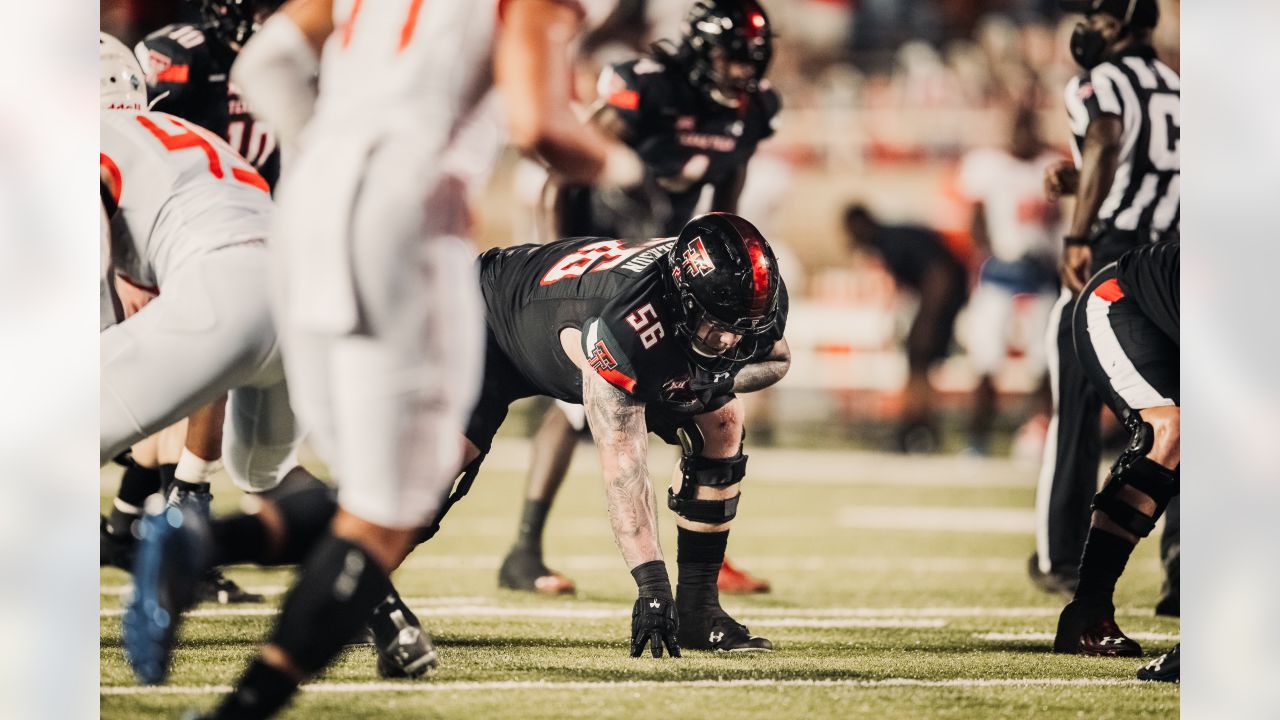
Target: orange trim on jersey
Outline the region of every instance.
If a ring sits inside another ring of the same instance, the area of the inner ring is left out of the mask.
[[[105,168],[110,176],[111,182],[109,189],[114,203],[118,208],[122,192],[123,184],[122,175],[116,163],[107,155],[100,152],[100,168]]]
[[[263,177],[257,172],[251,169],[247,169],[232,167],[232,176],[237,180],[257,188],[265,192],[270,192],[270,187]]]
[[[629,394],[633,394],[637,384],[636,380],[614,369],[609,369],[605,370],[598,370],[599,375],[611,384],[623,390]]]
[[[398,51],[403,51],[411,41],[415,30],[420,9],[422,4],[422,0],[412,0],[408,15],[401,31],[400,40]]]
[[[620,90],[611,94],[608,98],[607,102],[611,105],[628,110],[636,110],[639,105],[639,99],[638,92],[634,90]]]
[[[354,27],[354,23],[359,12],[360,12],[363,0],[355,0],[351,13],[342,26],[342,35],[341,46],[344,50],[348,47],[351,41]]]
[[[173,65],[155,74],[155,82],[168,82],[178,84],[188,83],[189,77],[189,71],[190,69],[188,65]]]
[[[1093,294],[1108,302],[1115,302],[1126,296],[1120,287],[1116,278],[1110,278],[1095,288]]]

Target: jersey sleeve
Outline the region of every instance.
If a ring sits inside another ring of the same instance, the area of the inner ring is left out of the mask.
[[[961,161],[957,179],[957,188],[966,200],[973,202],[982,202],[983,198],[990,192],[993,174],[993,155],[989,149],[977,149],[966,154]]]
[[[607,382],[631,396],[641,400],[647,399],[640,395],[642,390],[636,370],[626,347],[617,338],[604,319],[596,317],[588,321],[582,334],[582,348],[589,364]]]
[[[760,137],[761,141],[775,134],[779,126],[779,120],[782,104],[780,96],[766,79],[760,82],[760,88],[757,95],[761,107],[763,111],[764,129]]]
[[[640,133],[645,109],[660,101],[658,85],[665,71],[664,66],[648,57],[609,66],[603,70],[597,85],[597,95],[615,114],[623,123],[627,137],[634,138]]]
[[[189,118],[199,113],[196,80],[207,75],[208,51],[207,40],[202,30],[190,25],[170,25],[149,35],[135,47],[135,53],[146,77],[148,97],[153,104],[151,109]]]
[[[1114,76],[1120,72],[1113,66],[1105,64],[1084,75],[1076,76],[1068,83],[1064,97],[1073,132],[1082,137],[1091,123],[1096,119],[1105,115],[1113,115],[1123,119],[1125,115],[1124,101]]]

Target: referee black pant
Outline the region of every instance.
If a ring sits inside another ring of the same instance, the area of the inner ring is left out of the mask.
[[[1076,355],[1072,319],[1075,296],[1065,287],[1051,314],[1046,336],[1046,347],[1053,401],[1053,414],[1049,426],[1035,502],[1037,555],[1041,572],[1074,572],[1079,564],[1090,522],[1092,499],[1098,489],[1101,454],[1100,417],[1102,398],[1092,387]],[[1138,233],[1111,230],[1094,243],[1090,274],[1115,261],[1125,252],[1139,244]],[[1176,499],[1166,513],[1160,553],[1171,581],[1176,584],[1180,511]]]

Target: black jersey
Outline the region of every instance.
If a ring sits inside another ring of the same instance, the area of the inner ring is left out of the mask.
[[[604,71],[600,81],[600,95],[622,121],[624,128],[623,140],[637,152],[650,171],[667,189],[678,188],[670,193],[672,217],[665,234],[675,235],[692,216],[703,187],[723,183],[746,166],[760,142],[773,134],[775,120],[781,104],[778,94],[765,81],[740,109],[722,107],[708,100],[675,69],[653,58],[647,57],[612,66]]]
[[[497,343],[534,388],[541,393],[572,403],[582,403],[581,372],[565,355],[558,340],[562,329],[580,328],[584,355],[603,378],[639,401],[685,407],[701,389],[725,378],[692,364],[687,341],[675,335],[670,309],[663,300],[665,256],[675,239],[660,239],[631,244],[607,238],[570,238],[543,245],[526,245],[490,250],[480,257],[481,288],[485,299],[487,324]],[[721,372],[733,377],[744,364],[765,357],[785,331],[788,295],[782,286],[777,323],[760,343],[757,355],[740,363],[726,363]]]
[[[254,119],[229,81],[229,74],[236,52],[197,25],[173,24],[151,33],[136,47],[135,52],[146,73],[148,96],[154,103],[152,109],[169,113],[191,121],[221,136],[238,153],[254,166],[273,189],[280,173],[280,155],[276,138],[266,125]]]
[[[1139,247],[1123,255],[1116,263],[1116,280],[1125,296],[1132,297],[1137,303],[1143,314],[1175,342],[1179,342],[1180,302],[1180,241],[1165,241]]]
[[[914,225],[888,225],[880,227],[869,242],[883,259],[886,268],[898,284],[918,290],[922,288],[925,274],[935,267],[943,267],[954,273],[965,275],[964,267],[952,252],[948,250],[941,235],[932,229]]]
[[[1113,229],[1136,233],[1142,241],[1158,239],[1178,230],[1180,214],[1180,80],[1176,73],[1157,59],[1154,50],[1147,46],[1135,46],[1071,79],[1065,91],[1065,100],[1074,141],[1072,148],[1076,164],[1080,165],[1086,132],[1092,121],[1102,115],[1113,115],[1120,118],[1123,124],[1119,162],[1111,188],[1098,213],[1099,226],[1093,229],[1097,235]]]

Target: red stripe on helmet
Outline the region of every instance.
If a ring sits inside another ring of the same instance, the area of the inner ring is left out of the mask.
[[[770,292],[770,262],[766,254],[763,241],[757,237],[744,238],[752,271],[753,291],[751,300],[747,308],[755,315],[763,314],[768,304]]]

